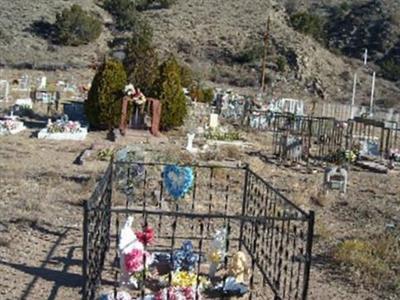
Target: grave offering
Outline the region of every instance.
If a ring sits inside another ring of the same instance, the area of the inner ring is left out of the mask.
[[[87,135],[87,127],[81,127],[80,123],[76,121],[68,121],[68,119],[64,117],[64,118],[57,121],[53,123],[49,120],[47,127],[39,131],[38,138],[41,139],[64,140],[73,140],[80,141],[85,139]]]
[[[4,120],[0,120],[0,136],[3,135],[11,135],[16,134],[26,129],[23,122],[22,121],[18,121],[16,117],[12,114],[9,116],[5,116]]]
[[[325,171],[325,178],[324,182],[325,186],[332,190],[338,190],[341,192],[346,193],[347,189],[348,178],[348,174],[347,170],[341,167],[334,167],[332,168],[327,168]]]

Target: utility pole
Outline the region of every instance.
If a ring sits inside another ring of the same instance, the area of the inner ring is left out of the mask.
[[[270,35],[270,17],[269,15],[267,22],[267,26],[266,31],[264,35],[264,50],[262,64],[262,75],[261,88],[263,94],[265,91],[265,86],[266,68],[266,63],[268,51],[268,47]]]
[[[355,118],[354,117],[354,108],[356,95],[357,81],[357,73],[355,73],[354,76],[353,86],[353,90],[351,104],[351,119]]]

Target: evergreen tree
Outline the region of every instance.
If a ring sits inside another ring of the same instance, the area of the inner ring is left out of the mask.
[[[183,92],[180,77],[180,67],[175,58],[171,55],[160,67],[159,76],[155,84],[154,89],[156,96],[162,101],[161,130],[168,130],[183,125],[185,117],[187,116],[187,107],[186,98]]]
[[[89,92],[87,101],[85,103],[85,110],[89,123],[93,128],[102,129],[111,129],[117,127],[119,124],[121,116],[123,90],[127,82],[127,76],[123,66],[118,60],[108,59],[102,65],[97,72],[93,80],[91,88]]]
[[[138,88],[147,96],[155,96],[152,92],[154,83],[157,77],[158,71],[158,59],[156,51],[152,44],[152,31],[150,27],[144,26],[140,31],[135,33],[133,38],[129,42],[126,49],[126,59],[124,60],[124,64],[127,71],[129,81],[137,88]]]

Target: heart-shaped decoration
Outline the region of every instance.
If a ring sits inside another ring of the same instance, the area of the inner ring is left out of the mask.
[[[172,165],[168,165],[164,167],[163,177],[164,185],[168,193],[176,200],[184,197],[188,193],[191,188],[193,184],[194,177],[192,168],[188,167],[181,167]]]

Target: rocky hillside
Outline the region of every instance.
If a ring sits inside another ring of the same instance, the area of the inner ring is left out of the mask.
[[[195,70],[199,76],[210,84],[233,87],[252,94],[258,91],[261,71],[262,43],[268,16],[271,18],[267,65],[268,95],[278,97],[295,97],[328,101],[348,102],[351,95],[353,74],[357,71],[359,75],[357,103],[368,103],[372,71],[376,71],[378,75],[376,95],[378,103],[385,106],[398,106],[399,82],[395,76],[387,76],[385,68],[394,68],[400,66],[400,22],[397,16],[399,4],[398,0],[331,1],[304,0],[300,1],[256,0],[232,0],[228,1],[210,0],[177,0],[177,4],[168,9],[154,9],[143,12],[149,19],[155,31],[155,42],[161,55],[175,53]],[[0,64],[12,66],[20,65],[74,67],[85,68],[111,49],[107,47],[116,34],[108,29],[112,18],[93,0],[56,1],[44,0],[30,1],[20,0],[0,0],[0,6],[8,8],[0,10]],[[38,34],[38,25],[54,21],[56,12],[73,3],[78,3],[99,16],[105,24],[102,36],[93,44],[77,47],[65,47],[54,45],[42,34]],[[322,19],[323,40],[318,42],[312,37],[295,30],[291,24],[291,16],[301,11],[318,15]],[[367,68],[363,67],[362,56],[364,49],[368,47],[372,60]]]

